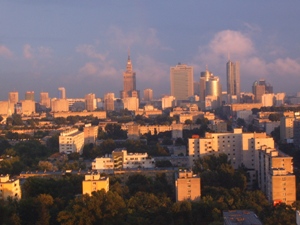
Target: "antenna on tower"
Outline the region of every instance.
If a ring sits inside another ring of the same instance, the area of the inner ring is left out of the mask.
[[[130,60],[130,47],[128,47],[128,60]]]
[[[228,61],[230,61],[230,53],[228,51]]]
[[[208,65],[206,63],[206,71],[208,71]]]

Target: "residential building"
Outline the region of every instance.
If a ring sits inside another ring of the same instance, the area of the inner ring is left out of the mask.
[[[96,108],[96,97],[94,93],[90,93],[86,95],[85,96],[85,109],[88,111],[94,111]]]
[[[233,132],[219,133],[206,133],[204,138],[194,137],[189,139],[188,144],[188,151],[190,166],[192,168],[194,161],[201,157],[206,155],[217,154],[223,153],[227,155],[229,160],[231,161],[232,166],[236,169],[243,164],[248,170],[250,177],[249,186],[256,180],[256,176],[257,166],[255,163],[257,155],[257,151],[263,146],[267,146],[274,149],[274,142],[273,138],[266,135],[266,133],[243,133],[241,128],[235,128]]]
[[[295,117],[293,114],[289,115],[286,114],[280,118],[280,137],[281,141],[287,141],[288,139],[292,139],[294,136],[294,127],[293,129]]]
[[[106,93],[104,96],[104,109],[107,111],[113,111],[115,110],[114,103],[115,97],[114,93]]]
[[[275,205],[279,203],[284,203],[290,205],[296,201],[296,179],[293,173],[293,158],[280,152],[273,148],[269,148],[263,145],[258,152],[258,185],[261,190],[266,194],[268,200]]]
[[[9,197],[19,199],[21,199],[21,188],[20,184],[19,179],[10,179],[9,175],[7,173],[6,175],[0,174],[0,199],[6,200]]]
[[[54,112],[68,112],[69,110],[69,103],[67,99],[60,99],[54,98],[52,99],[51,100],[51,111]]]
[[[189,200],[193,201],[195,200],[199,200],[201,196],[201,184],[200,177],[192,173],[192,171],[183,170],[179,170],[178,174],[176,174],[177,176],[175,179],[176,198],[176,202],[180,201]]]
[[[163,111],[164,109],[173,107],[174,101],[175,101],[175,97],[173,96],[164,96],[162,99],[162,107]]]
[[[175,97],[177,101],[178,100],[187,100],[191,95],[192,97],[194,93],[193,82],[193,67],[183,64],[179,64],[174,67],[170,67],[170,77],[171,91],[171,95]]]
[[[16,113],[19,114],[25,115],[27,116],[31,115],[35,113],[35,102],[31,100],[22,100],[16,104]]]
[[[227,71],[227,94],[229,94],[231,96],[235,95],[236,97],[237,95],[237,101],[239,104],[240,100],[240,64],[239,62],[235,62],[235,63],[229,60],[226,65]]]
[[[90,124],[85,124],[84,129],[83,127],[84,137],[84,142],[85,146],[87,144],[94,144],[97,138],[98,134],[98,126],[93,126]]]
[[[82,194],[87,194],[91,196],[93,191],[94,192],[99,191],[103,189],[106,192],[110,191],[109,190],[109,177],[104,177],[106,176],[101,177],[100,174],[101,173],[93,172],[89,174],[86,174],[85,176],[85,180],[82,181]]]
[[[59,152],[63,152],[68,154],[71,153],[77,153],[82,154],[82,152],[84,145],[84,132],[82,132],[75,128],[71,128],[73,129],[69,129],[60,133],[59,140]]]
[[[295,119],[293,123],[293,132],[294,142],[294,146],[300,148],[300,119]]]

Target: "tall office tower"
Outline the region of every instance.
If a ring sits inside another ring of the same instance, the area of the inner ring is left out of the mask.
[[[96,108],[96,98],[94,93],[90,93],[86,95],[85,96],[85,107],[87,111],[94,111]]]
[[[174,67],[170,67],[170,75],[171,91],[171,95],[175,97],[176,100],[187,100],[191,95],[192,97],[194,93],[193,80],[193,67],[183,64],[179,64]]]
[[[236,95],[237,97],[237,101],[240,102],[240,63],[238,62],[234,62],[228,61],[226,65],[227,65],[227,95],[228,93],[231,99],[231,96]]]
[[[113,111],[115,110],[114,103],[115,98],[114,93],[106,93],[104,96],[104,107],[106,111]]]
[[[209,101],[210,109],[215,109],[221,106],[222,89],[219,77],[213,76],[211,76],[205,84],[205,101]]]
[[[25,100],[30,100],[34,101],[34,91],[27,91],[25,94]]]
[[[261,79],[259,80],[254,82],[252,88],[253,93],[255,97],[254,100],[257,103],[261,103],[262,101],[262,95],[265,94],[273,93],[273,87],[263,79]]]
[[[200,101],[204,101],[205,99],[205,93],[206,83],[213,75],[210,71],[209,72],[207,68],[206,71],[202,72],[201,71],[200,80]]]
[[[152,101],[153,99],[153,90],[151,89],[145,89],[144,92],[144,100],[147,101]]]
[[[10,104],[14,105],[15,104],[19,101],[18,92],[9,92],[8,101],[9,99]]]
[[[200,82],[194,82],[194,95],[200,96]]]
[[[60,87],[58,88],[59,94],[59,99],[66,99],[66,92],[64,87]]]
[[[126,70],[127,71],[123,72],[123,89],[120,93],[122,99],[126,98],[127,97],[138,97],[138,98],[140,97],[135,95],[139,95],[139,91],[136,90],[136,74],[133,70],[132,64],[129,53],[127,63]]]
[[[300,146],[300,118],[298,118],[294,120],[293,127],[293,133],[294,135],[293,140],[294,146],[299,148]]]
[[[46,108],[50,108],[50,100],[48,92],[41,92],[40,95],[40,105],[42,105],[46,107]]]

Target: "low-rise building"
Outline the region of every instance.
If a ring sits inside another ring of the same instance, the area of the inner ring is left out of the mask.
[[[4,199],[5,200],[9,197],[20,199],[21,197],[21,188],[20,184],[19,179],[10,179],[9,175],[7,174],[5,175],[1,174],[0,177],[0,199]]]
[[[254,212],[247,210],[231,210],[227,211],[223,211],[224,225],[247,225],[245,224],[254,225],[262,225],[262,223],[258,218],[258,217]]]
[[[201,184],[200,177],[192,173],[192,171],[183,170],[179,170],[179,171],[175,180],[176,198],[176,202],[180,201],[189,200],[193,201],[194,200],[199,200],[201,196]]]
[[[85,176],[85,180],[82,181],[82,194],[85,194],[92,195],[92,192],[94,192],[102,190],[102,189],[106,191],[104,192],[108,192],[109,190],[109,177],[102,177],[101,178],[100,173],[93,172],[89,174],[86,174]]]

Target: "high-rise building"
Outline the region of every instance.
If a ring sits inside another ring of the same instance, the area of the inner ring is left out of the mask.
[[[42,105],[46,107],[46,108],[50,108],[50,102],[49,93],[47,92],[41,92],[40,95],[40,105]]]
[[[52,99],[51,100],[51,111],[54,112],[68,112],[69,110],[69,103],[67,99],[60,99],[54,98]]]
[[[87,111],[94,111],[96,108],[96,98],[94,93],[90,93],[86,95],[85,98],[85,106]]]
[[[104,109],[107,111],[113,111],[115,110],[114,106],[114,102],[115,98],[114,93],[106,93],[104,96]]]
[[[254,102],[257,103],[261,103],[262,101],[262,95],[265,94],[273,93],[273,87],[263,79],[261,79],[259,80],[254,82],[252,88],[253,93],[255,97],[254,98]]]
[[[204,101],[206,96],[205,93],[206,83],[213,75],[210,71],[209,72],[207,68],[206,71],[202,72],[201,71],[200,78],[200,100],[203,101]]]
[[[152,101],[153,99],[153,90],[148,88],[149,89],[145,89],[144,92],[144,101]]]
[[[129,97],[135,97],[139,98],[139,91],[136,90],[136,74],[133,70],[132,63],[130,57],[129,53],[127,63],[126,70],[127,71],[123,72],[123,89],[120,93],[122,99]]]
[[[174,67],[170,67],[170,75],[171,91],[171,95],[175,97],[176,100],[187,100],[191,95],[192,97],[194,93],[193,78],[193,67],[183,64],[179,64]]]
[[[60,87],[58,88],[59,94],[59,99],[66,99],[66,92],[64,87]]]
[[[235,62],[228,61],[226,65],[227,65],[227,94],[229,94],[231,96],[235,95],[237,96],[237,100],[239,103],[240,99],[240,63],[238,62],[233,63]]]
[[[12,104],[13,105],[17,103],[19,100],[18,92],[9,92],[9,96],[8,99],[11,105]]]
[[[25,100],[30,100],[34,101],[34,91],[27,91],[25,94]]]
[[[130,111],[135,111],[139,109],[139,99],[136,97],[128,97],[123,99],[124,109],[126,109]]]

